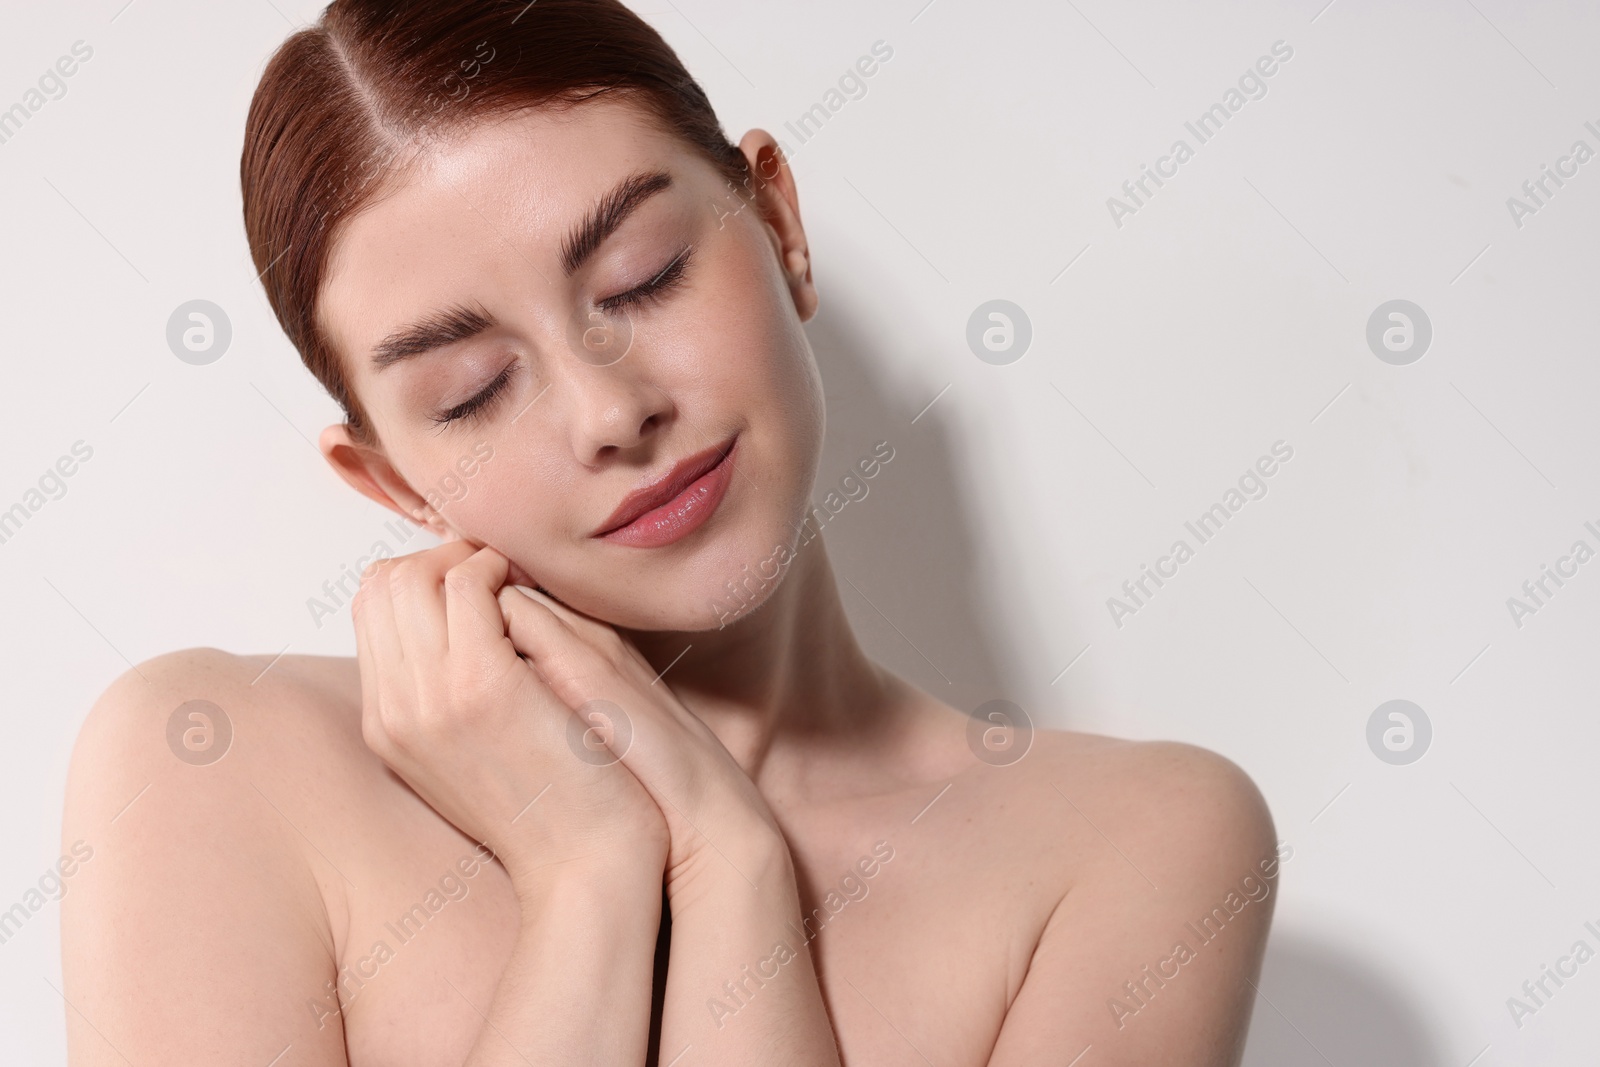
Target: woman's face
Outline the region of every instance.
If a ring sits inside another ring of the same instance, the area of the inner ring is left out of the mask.
[[[444,532],[499,550],[513,562],[512,581],[538,585],[579,611],[630,629],[687,630],[713,627],[754,604],[729,592],[729,580],[772,569],[794,542],[809,505],[824,425],[820,377],[800,323],[816,306],[788,170],[761,186],[755,205],[740,199],[715,168],[620,101],[601,98],[564,113],[538,109],[483,123],[429,150],[338,235],[319,303],[320,320],[378,436],[378,449],[355,447],[339,425],[324,432],[323,449],[336,468],[364,492],[409,514],[431,509]],[[631,495],[677,471],[684,479],[727,457],[674,500],[615,532],[605,532],[650,502]],[[753,130],[743,146],[756,174],[776,175],[769,135]]]

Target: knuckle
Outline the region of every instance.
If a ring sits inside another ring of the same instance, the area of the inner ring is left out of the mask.
[[[388,577],[387,567],[382,566],[383,560],[373,564],[363,572],[355,595],[352,599],[352,605],[368,603],[377,594],[377,590],[387,587]]]
[[[386,578],[388,565],[394,561],[391,557],[384,557],[371,561],[361,574],[361,581],[363,588],[369,584],[381,582]]]
[[[384,569],[389,581],[396,586],[409,587],[415,585],[421,576],[421,569],[417,560],[413,557],[408,556],[387,561]]]
[[[446,591],[461,595],[465,595],[471,591],[474,581],[473,573],[463,564],[456,564],[445,571],[443,581]]]

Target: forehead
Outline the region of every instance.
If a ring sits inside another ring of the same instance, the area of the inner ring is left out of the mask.
[[[430,145],[402,165],[362,210],[345,221],[336,234],[317,304],[319,321],[340,354],[359,353],[399,319],[439,302],[482,295],[451,290],[451,280],[515,280],[519,286],[559,284],[564,278],[558,261],[561,243],[569,231],[616,182],[645,168],[669,169],[677,186],[691,180],[698,157],[639,108],[621,99],[603,97],[569,108],[532,108],[479,121]]]

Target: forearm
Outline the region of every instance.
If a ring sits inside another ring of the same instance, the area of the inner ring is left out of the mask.
[[[782,845],[778,851],[705,889],[673,916],[670,960],[661,1034],[662,1062],[667,1063],[692,1045],[694,1063],[761,1067],[794,1064],[808,1067],[839,1065],[837,1047],[801,923],[801,909],[790,856]]]
[[[513,951],[490,1006],[477,1005],[486,1017],[464,1067],[550,1067],[565,1064],[641,1067],[645,1063],[651,1010],[653,964],[662,905],[659,871],[654,877],[567,871],[520,890],[523,916]]]

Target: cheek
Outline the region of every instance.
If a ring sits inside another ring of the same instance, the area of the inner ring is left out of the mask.
[[[706,349],[693,358],[702,374],[709,376],[726,415],[745,415],[789,442],[788,451],[802,457],[819,450],[824,422],[822,385],[815,358],[783,275],[765,238],[757,237],[733,248],[715,289],[716,297],[707,301],[698,321],[724,324],[718,329],[697,339],[696,346]],[[740,408],[729,410],[736,401]]]
[[[801,498],[809,498],[821,458],[826,420],[823,384],[818,366],[809,342],[790,304],[776,324],[779,332],[771,349],[771,395],[774,405],[770,412],[774,425],[785,441],[786,462],[792,469],[796,490]]]
[[[551,444],[519,441],[514,436],[502,434],[495,439],[493,459],[481,465],[471,477],[464,480],[460,498],[448,501],[441,514],[470,543],[494,548],[527,571],[536,572],[533,561],[554,559],[571,550],[571,537],[563,523],[566,518],[559,509],[539,506],[538,501],[567,500],[570,490],[560,487],[550,472],[541,470],[531,461]]]
[[[742,352],[733,354],[745,361],[745,373],[732,375],[724,387],[746,399],[745,414],[768,456],[762,482],[774,491],[773,507],[785,521],[796,521],[807,512],[822,451],[825,426],[824,391],[816,360],[785,280],[764,242],[755,260],[743,266],[747,277],[760,282],[746,287],[743,319],[748,332]]]

